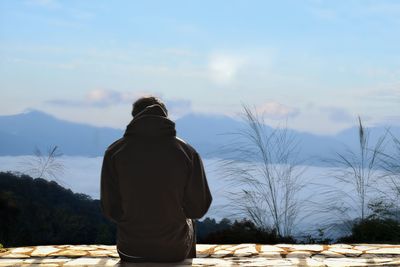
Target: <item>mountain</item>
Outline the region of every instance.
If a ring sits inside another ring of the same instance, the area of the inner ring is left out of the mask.
[[[204,156],[208,157],[219,156],[218,150],[222,145],[226,145],[231,137],[230,133],[235,132],[244,127],[243,123],[226,116],[196,114],[195,114],[189,114],[176,121],[176,129],[179,137],[189,142],[194,147]]]
[[[232,139],[239,142],[244,140],[235,134],[246,128],[245,123],[226,116],[190,114],[181,118],[176,121],[178,135],[188,141],[205,157],[223,157],[223,153],[220,153],[221,147],[233,145]],[[287,134],[294,137],[298,141],[302,159],[310,161],[320,155],[327,155],[333,148],[339,146],[338,142],[334,137],[326,136],[321,136],[293,130],[288,130]],[[271,126],[265,125],[265,131],[270,132],[274,130]]]
[[[104,154],[104,149],[114,140],[120,137],[122,133],[122,130],[104,127],[97,127],[58,119],[41,111],[33,110],[32,111],[14,115],[4,116],[0,116],[0,155],[17,155],[32,154],[35,148],[45,149],[52,145],[58,145],[64,154],[71,155],[98,156]]]
[[[0,116],[0,155],[21,155],[32,154],[35,148],[45,149],[52,145],[57,145],[65,155],[95,156],[102,156],[107,146],[122,136],[124,130],[105,127],[98,127],[62,120],[41,111],[31,110],[32,111],[14,115]],[[246,127],[244,122],[220,115],[189,114],[176,121],[176,128],[179,136],[196,148],[203,157],[221,157],[221,146],[232,145],[231,140],[235,136],[229,133],[235,133]],[[320,162],[319,158],[325,158],[346,146],[355,149],[358,144],[358,127],[352,127],[334,135],[318,135],[289,129],[287,133],[298,141],[302,159],[306,159],[311,163]],[[372,145],[385,132],[385,127],[369,128]],[[393,127],[392,132],[399,136],[400,132],[400,127]],[[265,131],[273,131],[271,127],[265,125]]]

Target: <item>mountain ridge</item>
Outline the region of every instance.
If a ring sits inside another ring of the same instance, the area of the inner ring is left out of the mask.
[[[123,135],[123,129],[117,129],[109,127],[101,127],[64,120],[39,110],[29,110],[19,114],[0,116],[0,156],[31,155],[36,147],[43,149],[55,145],[59,146],[63,154],[75,156],[102,156],[107,146]],[[238,132],[246,126],[244,122],[222,115],[211,115],[191,113],[175,121],[178,135],[196,148],[203,157],[209,158],[222,156],[218,151],[221,146],[230,144],[231,133]],[[333,135],[320,135],[287,128],[288,133],[300,142],[302,158],[308,160],[328,155],[336,148],[343,146],[356,149],[357,143],[357,127],[351,127]],[[368,129],[372,132],[371,138],[373,143],[384,131],[385,127],[373,127]],[[266,132],[274,129],[270,126],[265,125]],[[396,133],[400,131],[400,127],[394,127]]]

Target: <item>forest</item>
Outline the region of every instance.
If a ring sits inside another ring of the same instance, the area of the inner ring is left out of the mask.
[[[100,207],[100,201],[93,199],[87,195],[73,192],[61,186],[57,182],[10,172],[0,172],[0,243],[5,247],[57,244],[115,244],[116,228],[114,224],[103,217]],[[225,218],[218,222],[210,217],[196,223],[197,243],[217,243],[221,244],[252,243],[272,244],[281,243],[294,243],[299,242],[292,237],[279,235],[275,229],[271,230],[256,226],[251,220],[232,221]],[[343,242],[352,242],[395,243],[400,241],[400,222],[388,216],[386,209],[376,208],[373,214],[364,220],[354,223],[351,235],[343,237],[336,241]],[[332,240],[312,236],[302,241],[308,243],[331,243]]]

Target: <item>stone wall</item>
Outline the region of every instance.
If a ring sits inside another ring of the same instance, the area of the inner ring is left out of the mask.
[[[97,245],[74,245],[40,246],[9,248],[5,251],[0,253],[0,266],[126,266],[400,266],[400,245],[350,244],[318,245],[297,245],[285,244],[271,245],[249,244],[241,244],[237,245],[197,245],[197,258],[173,264],[155,264],[151,263],[137,264],[121,264],[115,246]]]

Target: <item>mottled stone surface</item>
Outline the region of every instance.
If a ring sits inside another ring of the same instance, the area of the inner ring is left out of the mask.
[[[115,246],[97,245],[66,245],[44,246],[10,248],[0,253],[0,266],[52,266],[56,267],[63,266],[328,266],[400,266],[400,245],[357,244],[311,245],[296,245],[288,244],[268,245],[254,244],[220,245],[212,244],[208,245],[198,244],[197,249],[197,258],[187,260],[177,263],[143,263],[139,264],[127,263],[121,263]]]

